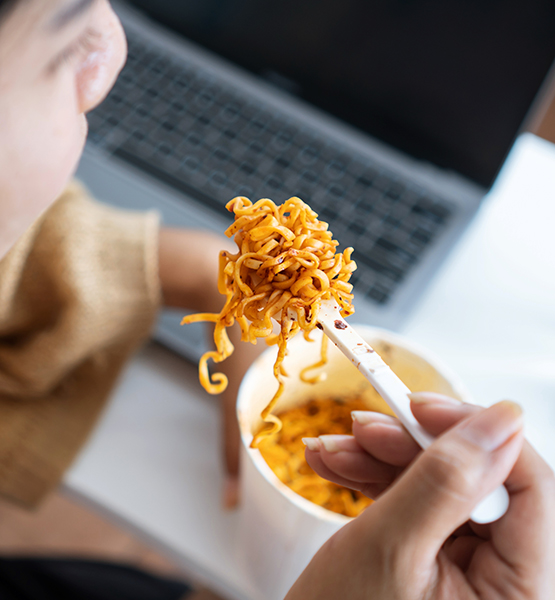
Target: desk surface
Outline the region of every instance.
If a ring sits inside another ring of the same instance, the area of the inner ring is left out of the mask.
[[[555,467],[555,267],[555,146],[527,133],[517,142],[496,184],[480,212],[401,332],[437,354],[459,374],[478,403],[487,405],[505,397],[517,400],[525,407],[528,436],[551,465]],[[141,351],[128,367],[100,425],[64,481],[67,490],[140,534],[161,550],[172,556],[189,576],[233,600],[255,600],[259,598],[237,558],[234,545],[239,520],[237,512],[226,513],[220,506],[222,472],[219,443],[219,414],[217,401],[207,396],[197,383],[196,368],[154,343]]]

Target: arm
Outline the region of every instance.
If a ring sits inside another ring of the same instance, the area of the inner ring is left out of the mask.
[[[0,263],[0,495],[27,506],[37,505],[58,483],[87,438],[102,412],[114,384],[127,360],[149,336],[156,318],[160,293],[157,269],[158,219],[154,214],[125,212],[92,201],[79,183],[73,182],[50,209],[20,238]]]
[[[204,312],[220,312],[225,298],[217,291],[218,261],[219,253],[223,248],[234,252],[233,245],[224,237],[201,231],[167,228],[163,228],[160,233],[159,244],[159,271],[163,301],[166,306]],[[240,342],[240,331],[237,325],[228,330],[230,339],[235,347],[234,353],[218,367],[229,378],[229,384],[222,396],[222,419],[224,443],[225,463],[228,476],[224,493],[224,504],[229,508],[237,503],[237,481],[240,438],[235,409],[237,393],[242,377],[255,357],[266,348],[265,344],[261,343],[256,346]]]

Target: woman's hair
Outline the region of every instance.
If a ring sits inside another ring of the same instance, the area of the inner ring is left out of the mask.
[[[0,20],[2,20],[11,9],[16,5],[19,0],[0,0]]]

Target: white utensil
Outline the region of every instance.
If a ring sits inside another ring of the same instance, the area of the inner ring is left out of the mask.
[[[424,450],[436,439],[420,425],[412,413],[408,396],[410,390],[394,373],[382,359],[354,330],[342,317],[336,302],[331,300],[321,302],[318,320],[324,332],[372,385],[390,407],[406,429]],[[476,523],[489,523],[495,521],[505,514],[509,504],[509,496],[505,487],[501,485],[481,501],[475,508],[471,514],[471,519]]]

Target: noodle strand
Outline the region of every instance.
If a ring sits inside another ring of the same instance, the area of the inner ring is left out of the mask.
[[[221,313],[202,313],[184,317],[182,324],[202,321],[215,322],[214,339],[216,350],[205,353],[199,363],[199,379],[204,388],[211,394],[221,393],[227,385],[227,377],[221,373],[209,374],[208,361],[221,362],[234,351],[225,330],[237,320],[241,329],[241,340],[255,343],[259,337],[266,338],[268,343],[279,345],[274,368],[274,375],[278,383],[278,390],[261,414],[266,426],[255,437],[252,444],[255,448],[263,437],[280,430],[282,422],[271,413],[284,388],[285,371],[282,364],[286,355],[287,341],[303,329],[306,339],[316,326],[321,300],[335,299],[344,317],[354,313],[352,287],[348,281],[357,264],[351,259],[352,247],[336,253],[338,242],[333,238],[327,223],[318,220],[318,215],[299,198],[293,197],[279,206],[266,197],[254,203],[244,197],[235,197],[225,207],[235,214],[235,221],[225,232],[228,237],[233,237],[238,249],[237,255],[222,250],[219,261],[218,290],[227,298]],[[307,382],[319,381],[321,376],[310,377],[305,373],[326,363],[327,337],[323,337],[320,362],[303,369],[300,377]],[[273,334],[272,318],[280,324],[280,334]]]

